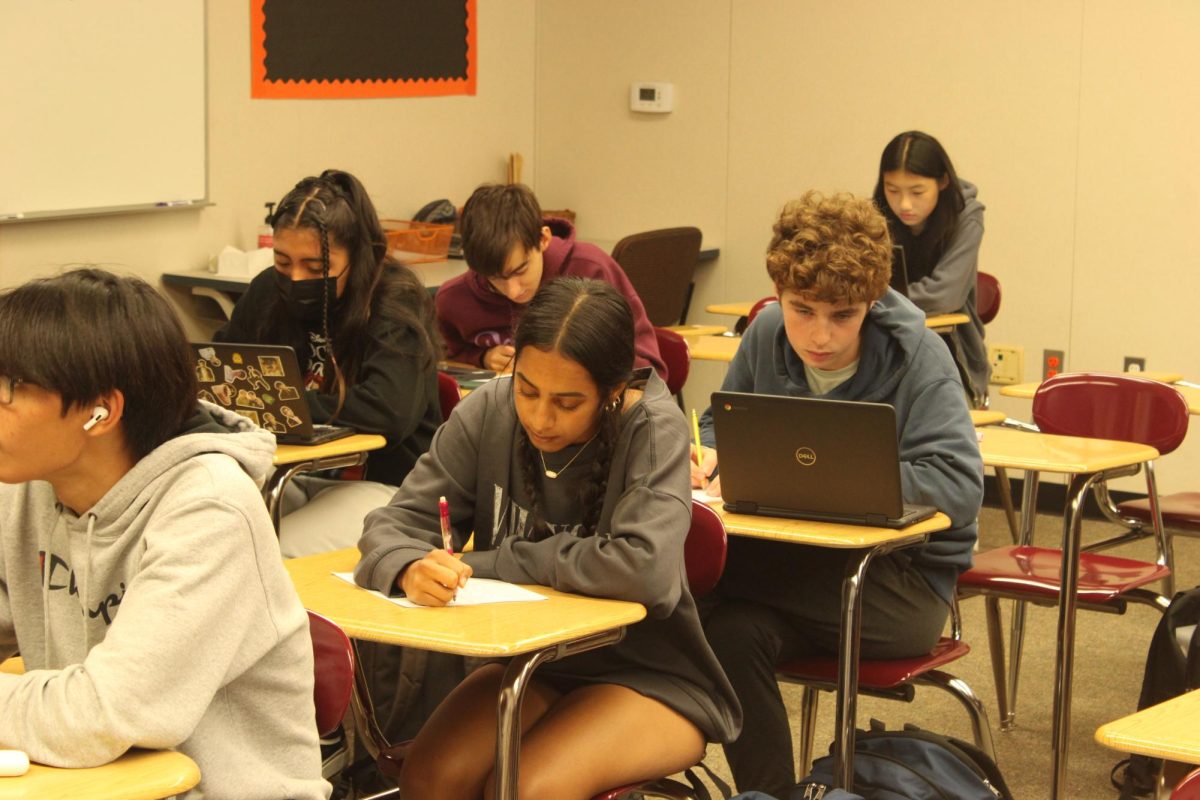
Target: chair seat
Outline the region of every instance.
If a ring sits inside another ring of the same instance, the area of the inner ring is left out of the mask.
[[[976,554],[973,568],[959,576],[958,586],[967,592],[993,590],[1055,598],[1060,593],[1061,551],[1057,549],[1026,546],[1006,546]],[[1161,579],[1170,574],[1169,568],[1151,563],[1093,553],[1081,553],[1080,559],[1077,598],[1082,602],[1101,604],[1107,602],[1130,590]]]
[[[888,689],[900,685],[962,657],[970,652],[970,647],[964,642],[942,637],[929,654],[910,658],[890,659],[864,659],[859,662],[859,686],[866,688]],[[792,660],[776,665],[776,673],[790,680],[801,682],[818,682],[833,683],[837,681],[838,661],[834,657],[807,657]]]
[[[1200,529],[1200,492],[1183,492],[1160,497],[1159,502],[1164,525],[1174,527]],[[1147,499],[1120,502],[1117,507],[1120,513],[1149,523],[1151,519],[1150,505]]]

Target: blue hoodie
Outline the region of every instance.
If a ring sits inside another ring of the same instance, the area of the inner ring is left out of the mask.
[[[932,535],[930,542],[907,549],[915,567],[938,593],[949,602],[959,573],[971,567],[973,546],[977,537],[977,518],[983,496],[983,468],[976,436],[957,370],[946,345],[924,325],[925,313],[891,289],[871,307],[863,325],[859,367],[853,376],[823,397],[830,399],[886,403],[896,408],[903,496],[907,503],[935,506],[951,519],[951,529]],[[723,383],[721,390],[804,397],[813,396],[805,375],[803,362],[787,340],[780,304],[765,306],[746,332]],[[716,446],[710,407],[701,418],[701,438],[705,445]]]

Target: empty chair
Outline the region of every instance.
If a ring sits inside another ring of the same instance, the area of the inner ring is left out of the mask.
[[[686,339],[677,333],[668,329],[655,327],[655,333],[660,354],[667,368],[667,377],[666,381],[669,391],[675,396],[683,409],[682,389],[690,372],[690,349]]]
[[[612,257],[623,269],[644,305],[648,319],[656,328],[679,324],[685,321],[692,290],[692,283],[702,241],[701,231],[694,227],[676,227],[633,234],[620,240],[613,248]]]
[[[941,670],[942,666],[961,658],[970,652],[970,647],[961,639],[961,625],[958,607],[956,602],[952,605],[951,636],[941,638],[929,654],[905,659],[864,659],[859,662],[858,691],[863,694],[912,702],[915,695],[914,685],[934,686],[948,692],[961,702],[968,712],[976,745],[995,760],[995,752],[986,710],[981,702],[965,682]],[[819,691],[837,691],[838,662],[836,657],[804,657],[776,665],[776,674],[779,680],[803,685],[800,728],[798,746],[800,774],[806,774],[812,762],[812,753],[818,709]]]

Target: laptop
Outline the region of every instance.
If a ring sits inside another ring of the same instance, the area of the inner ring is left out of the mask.
[[[317,444],[349,436],[355,432],[352,428],[336,425],[314,424],[304,391],[304,382],[293,347],[255,344],[202,342],[192,344],[196,354],[195,370],[199,386],[198,397],[238,413],[275,435],[278,442],[289,444]]]
[[[890,281],[890,286],[899,293],[907,298],[909,295],[909,284],[905,251],[903,245],[893,245],[893,254],[892,269]]]
[[[720,460],[719,467],[724,508],[731,512],[894,528],[903,528],[937,513],[934,507],[904,505],[902,495],[895,412],[892,406],[885,404],[722,392],[712,394],[712,412]]]

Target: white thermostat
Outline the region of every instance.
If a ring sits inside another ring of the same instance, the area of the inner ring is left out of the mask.
[[[636,82],[630,85],[630,107],[632,111],[652,113],[668,113],[674,110],[674,87],[672,83],[658,82]]]

